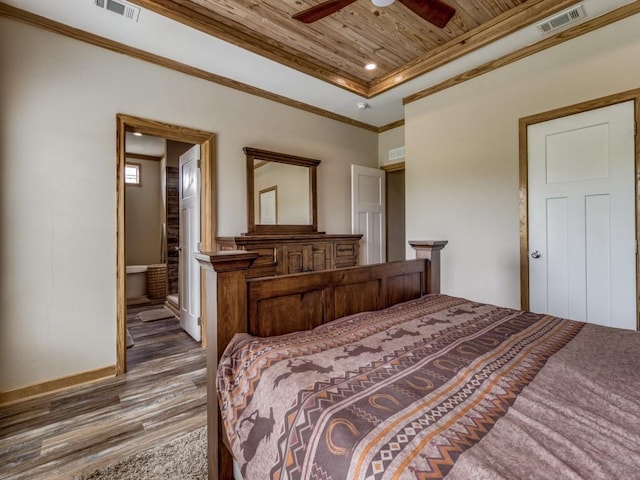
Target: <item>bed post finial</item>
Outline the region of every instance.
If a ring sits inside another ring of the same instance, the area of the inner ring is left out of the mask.
[[[426,287],[426,293],[440,293],[441,289],[440,278],[441,267],[440,252],[448,243],[447,241],[419,240],[417,241],[409,241],[409,243],[416,252],[416,259],[429,259],[429,267],[427,272]]]
[[[215,378],[219,358],[235,333],[247,331],[246,278],[246,272],[258,256],[256,252],[234,251],[202,253],[194,254],[205,272],[204,302],[205,306],[207,365],[207,414],[208,436],[208,460],[209,480],[229,480],[233,478],[233,462],[231,454],[223,445],[222,425],[218,408]],[[244,303],[238,299],[245,299]]]

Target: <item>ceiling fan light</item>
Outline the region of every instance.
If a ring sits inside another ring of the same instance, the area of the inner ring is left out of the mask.
[[[385,7],[390,5],[395,1],[393,0],[371,0],[374,5],[378,7]]]

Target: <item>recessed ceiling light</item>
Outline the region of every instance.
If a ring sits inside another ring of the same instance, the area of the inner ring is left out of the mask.
[[[143,134],[139,132],[133,132],[133,135],[136,136],[143,136]]]
[[[369,63],[365,65],[365,69],[368,70],[375,70],[377,67],[378,66],[374,63]]]

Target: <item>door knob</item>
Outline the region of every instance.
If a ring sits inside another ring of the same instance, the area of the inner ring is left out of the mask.
[[[535,251],[531,252],[531,257],[535,259],[539,258],[541,255],[541,253],[537,250],[533,250]]]

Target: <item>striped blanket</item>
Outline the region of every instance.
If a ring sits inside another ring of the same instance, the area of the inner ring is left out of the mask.
[[[236,336],[220,360],[217,380],[221,414],[232,450],[245,480],[272,479],[392,479],[640,478],[640,337],[634,332],[611,329],[439,295],[430,295],[385,310],[358,314],[306,331],[270,338]]]

